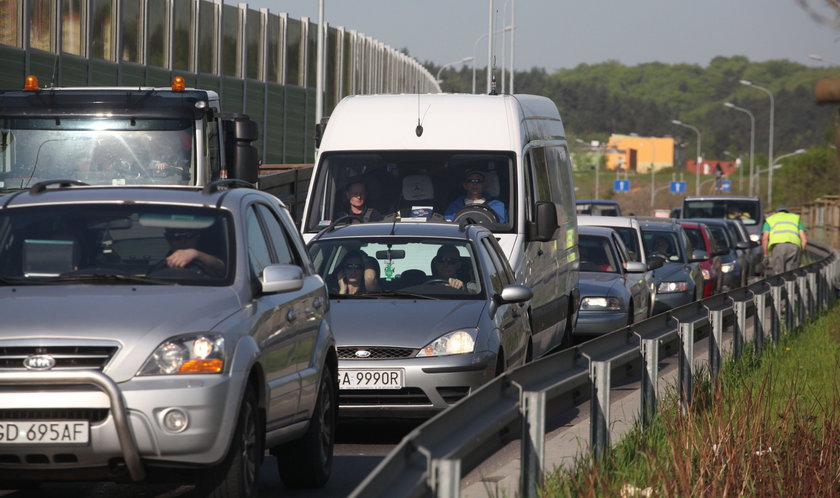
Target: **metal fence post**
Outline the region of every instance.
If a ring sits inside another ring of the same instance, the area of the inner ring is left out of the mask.
[[[709,363],[710,371],[713,381],[716,382],[721,368],[722,358],[723,316],[725,310],[729,309],[730,305],[728,296],[722,294],[704,301],[704,306],[708,310],[711,327],[711,333],[709,337]]]
[[[771,283],[771,321],[770,332],[775,341],[780,335],[781,322],[782,318],[781,314],[783,306],[782,291],[784,288],[784,281],[780,279]]]
[[[590,361],[590,376],[592,388],[590,418],[590,442],[595,460],[599,462],[603,459],[609,446],[610,397],[610,361]]]
[[[807,276],[808,300],[808,316],[812,319],[816,316],[819,306],[818,307],[819,299],[818,280],[817,276],[819,270],[808,270],[806,276]]]
[[[809,305],[807,283],[807,271],[800,269],[795,272],[797,293],[796,292],[797,308],[796,306],[797,312],[796,317],[797,321],[796,326],[803,326],[809,316]]]
[[[437,498],[457,498],[460,492],[461,462],[459,459],[431,459],[430,483],[429,484],[433,494]]]
[[[690,322],[686,323],[680,322],[679,327],[679,333],[681,348],[681,352],[679,358],[679,383],[680,389],[681,411],[685,416],[692,401],[693,385],[693,365],[694,343],[694,323]]]
[[[544,391],[523,391],[520,397],[522,418],[524,422],[521,441],[520,496],[531,498],[538,496],[539,488],[542,481],[542,470],[544,466],[545,424],[546,395]]]
[[[796,279],[791,275],[786,275],[784,279],[785,295],[784,301],[785,303],[784,309],[785,321],[785,326],[784,331],[789,332],[794,328],[794,317],[799,311],[794,307],[796,296]],[[773,337],[775,343],[779,342],[780,336]]]
[[[642,380],[641,395],[641,407],[642,423],[644,427],[648,426],[652,421],[656,413],[658,390],[658,370],[659,348],[659,339],[641,339],[641,351],[643,359],[644,369]]]
[[[747,289],[745,289],[741,292],[736,291],[729,296],[733,301],[733,307],[735,315],[735,321],[733,333],[733,354],[735,361],[742,357],[744,340],[746,332],[747,316],[747,304],[754,300],[754,293]]]

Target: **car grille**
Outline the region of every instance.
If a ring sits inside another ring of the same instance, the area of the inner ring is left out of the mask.
[[[0,421],[5,420],[88,420],[92,425],[103,421],[108,417],[109,410],[105,408],[49,408],[31,409],[28,408],[24,409],[0,409]]]
[[[416,356],[418,350],[409,348],[383,347],[373,347],[356,346],[352,347],[338,347],[338,355],[339,359],[348,360],[361,360],[384,359],[395,359],[410,358]],[[364,357],[357,356],[357,351],[364,351],[370,354]]]
[[[55,361],[55,365],[50,371],[69,370],[102,370],[118,349],[116,345],[55,346],[54,346],[0,346],[0,371],[26,371],[24,360],[28,357],[34,355],[44,355],[51,356]]]
[[[340,391],[339,400],[339,405],[343,406],[366,405],[425,405],[430,406],[431,402],[421,389],[417,388],[405,388],[397,390],[344,390]]]

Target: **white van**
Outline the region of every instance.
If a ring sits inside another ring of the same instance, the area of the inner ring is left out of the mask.
[[[348,213],[350,194],[358,194],[362,183],[367,215],[357,217],[356,222],[381,221],[392,223],[465,222],[487,225],[496,235],[515,273],[516,281],[532,287],[534,295],[527,309],[533,333],[532,350],[534,359],[569,342],[578,304],[577,229],[573,182],[565,133],[560,114],[550,98],[528,95],[417,94],[411,95],[347,96],[336,106],[322,135],[300,227],[306,240]],[[474,192],[479,186],[485,202],[473,204],[464,198],[468,188]]]

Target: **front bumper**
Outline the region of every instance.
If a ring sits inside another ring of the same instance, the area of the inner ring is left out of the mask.
[[[105,374],[97,371],[75,371],[71,372],[26,372],[0,373],[0,406],[5,410],[14,410],[15,414],[5,418],[26,417],[28,412],[55,413],[54,419],[66,419],[68,410],[107,410],[107,415],[100,420],[90,421],[89,442],[81,444],[0,444],[0,479],[18,479],[23,475],[45,473],[46,479],[71,480],[75,473],[106,479],[121,470],[127,471],[130,480],[141,481],[146,477],[145,465],[199,467],[216,463],[223,458],[227,448],[228,435],[233,433],[236,412],[229,407],[239,404],[230,399],[231,376],[182,376],[178,378],[144,377],[117,384]],[[170,409],[179,409],[187,414],[188,423],[184,429],[174,433],[164,427],[163,418]]]
[[[573,336],[577,337],[602,335],[624,327],[628,324],[628,315],[626,311],[611,312],[601,311],[579,311],[577,323],[573,331]]]
[[[404,372],[403,389],[339,389],[339,416],[346,417],[428,418],[452,405],[494,377],[497,354],[488,352],[482,353],[453,355],[425,358],[406,358],[390,360],[339,360],[339,374],[343,369],[400,370]]]
[[[656,300],[654,307],[654,314],[658,314],[694,301],[694,289],[685,292],[663,293],[661,292],[657,293]]]

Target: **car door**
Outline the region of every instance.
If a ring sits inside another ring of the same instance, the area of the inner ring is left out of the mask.
[[[634,305],[634,322],[645,318],[649,316],[649,308],[651,305],[650,288],[645,280],[645,273],[631,273],[626,271],[625,264],[630,261],[625,244],[619,234],[614,231],[611,235],[612,245],[615,251],[619,269],[621,272],[625,287],[629,292]]]
[[[493,319],[500,335],[500,339],[506,354],[506,368],[520,365],[526,361],[528,328],[526,322],[525,303],[516,303],[514,304],[502,304],[497,307]],[[477,249],[491,286],[491,296],[500,293],[504,287],[514,283],[513,273],[501,248],[491,234],[480,238]]]
[[[271,264],[289,264],[299,266],[305,276],[301,290],[269,294],[257,294],[252,304],[257,321],[253,334],[262,351],[262,361],[268,387],[267,427],[269,431],[304,416],[309,407],[312,387],[311,373],[307,372],[313,353],[320,322],[323,317],[323,285],[321,279],[313,274],[307,260],[303,259],[274,207],[262,202],[254,202],[248,206],[246,223],[248,250],[248,259],[252,278],[259,278],[264,268]]]

